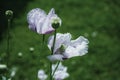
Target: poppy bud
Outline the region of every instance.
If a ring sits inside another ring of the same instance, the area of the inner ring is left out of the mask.
[[[12,19],[13,15],[13,11],[11,10],[7,10],[5,13],[8,19]]]
[[[61,19],[58,17],[53,17],[51,21],[52,25],[53,28],[56,29],[60,26],[61,26]]]

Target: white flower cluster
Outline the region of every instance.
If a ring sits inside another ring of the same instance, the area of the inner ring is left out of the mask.
[[[61,26],[61,20],[55,13],[55,11],[53,7],[50,11],[49,10],[48,16],[45,11],[39,8],[34,8],[36,9],[33,9],[28,13],[27,18],[29,26],[30,29],[38,33],[39,34],[48,34],[54,31],[54,27],[53,29],[52,24],[54,22],[59,22]]]
[[[57,64],[53,64],[52,67],[52,73],[54,80],[62,80],[70,76],[69,75],[67,72],[67,67],[63,66],[61,62],[60,65],[59,63],[57,70],[56,68],[57,66]],[[43,71],[42,69],[38,71],[38,76],[39,80],[46,80],[48,76],[46,75],[44,69]],[[56,69],[56,71],[54,70]],[[54,71],[55,71],[55,72],[54,73]]]
[[[57,28],[58,30],[59,26],[61,26],[62,21],[57,15],[56,13],[55,15],[55,11],[54,8],[51,9],[48,14],[43,10],[39,8],[35,8],[37,9],[33,9],[28,13],[27,18],[29,26],[30,29],[38,33],[39,34],[44,34],[42,35],[48,34],[52,32],[54,32],[54,35],[49,37],[48,42],[48,48],[50,49],[51,53],[52,54],[48,56],[48,59],[51,61],[63,61],[63,60],[78,56],[82,56],[86,54],[87,52],[88,54],[88,46],[89,40],[82,36],[79,36],[77,39],[73,40],[72,39],[72,35],[69,33],[61,34],[63,33],[57,33]],[[67,72],[67,67],[63,66],[61,62],[60,64],[54,64],[52,65],[51,63],[52,70],[49,72],[53,75],[50,75],[50,78],[52,80],[51,78],[54,78],[56,80],[62,80],[70,76],[69,75]],[[45,74],[44,70],[39,70],[38,73],[38,78],[41,80],[46,80],[48,76]],[[34,51],[34,49],[32,48],[30,48],[30,51]],[[43,43],[44,41],[44,36],[43,38]]]

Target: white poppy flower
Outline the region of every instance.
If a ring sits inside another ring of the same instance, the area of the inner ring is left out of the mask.
[[[55,13],[55,11],[53,7],[49,12],[47,16],[46,12],[43,12],[45,11],[39,8],[34,8],[36,9],[32,9],[27,15],[27,19],[29,26],[30,29],[40,34],[48,34],[54,31],[54,28],[52,27],[52,23],[51,23],[54,17],[60,19],[60,21],[59,19],[60,23],[61,25],[61,20]]]
[[[62,80],[70,76],[69,75],[67,72],[67,67],[63,66],[61,62],[58,67],[53,76],[54,79],[57,80]],[[58,64],[53,64],[52,67],[52,75],[53,73],[53,72],[55,69],[57,65]]]
[[[73,57],[77,56],[81,56],[85,55],[88,51],[88,45],[89,41],[85,38],[82,36],[81,36],[74,40],[71,40],[71,34],[69,33],[64,34],[58,33],[57,33],[56,37],[56,41],[54,50],[54,54],[47,57],[52,61],[57,60],[62,60]],[[53,40],[54,36],[51,36],[48,41],[48,47],[51,51],[51,49],[53,45]],[[64,49],[61,49],[62,45]]]
[[[39,70],[38,72],[38,76],[39,80],[46,80],[48,76],[45,74],[44,70]]]

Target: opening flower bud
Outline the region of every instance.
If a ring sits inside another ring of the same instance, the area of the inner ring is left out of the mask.
[[[11,10],[7,10],[5,13],[8,18],[8,19],[12,19],[13,15],[13,11]]]
[[[52,25],[53,28],[56,29],[60,26],[61,26],[61,19],[58,17],[53,17],[51,21]]]

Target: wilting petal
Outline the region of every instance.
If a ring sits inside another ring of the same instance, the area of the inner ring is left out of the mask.
[[[71,38],[71,34],[69,33],[64,34],[58,33],[56,35],[56,40],[55,44],[54,53],[62,46],[60,45],[65,45],[69,44]],[[52,45],[53,47],[53,42],[54,36],[51,36],[48,41],[48,47],[51,51]]]

